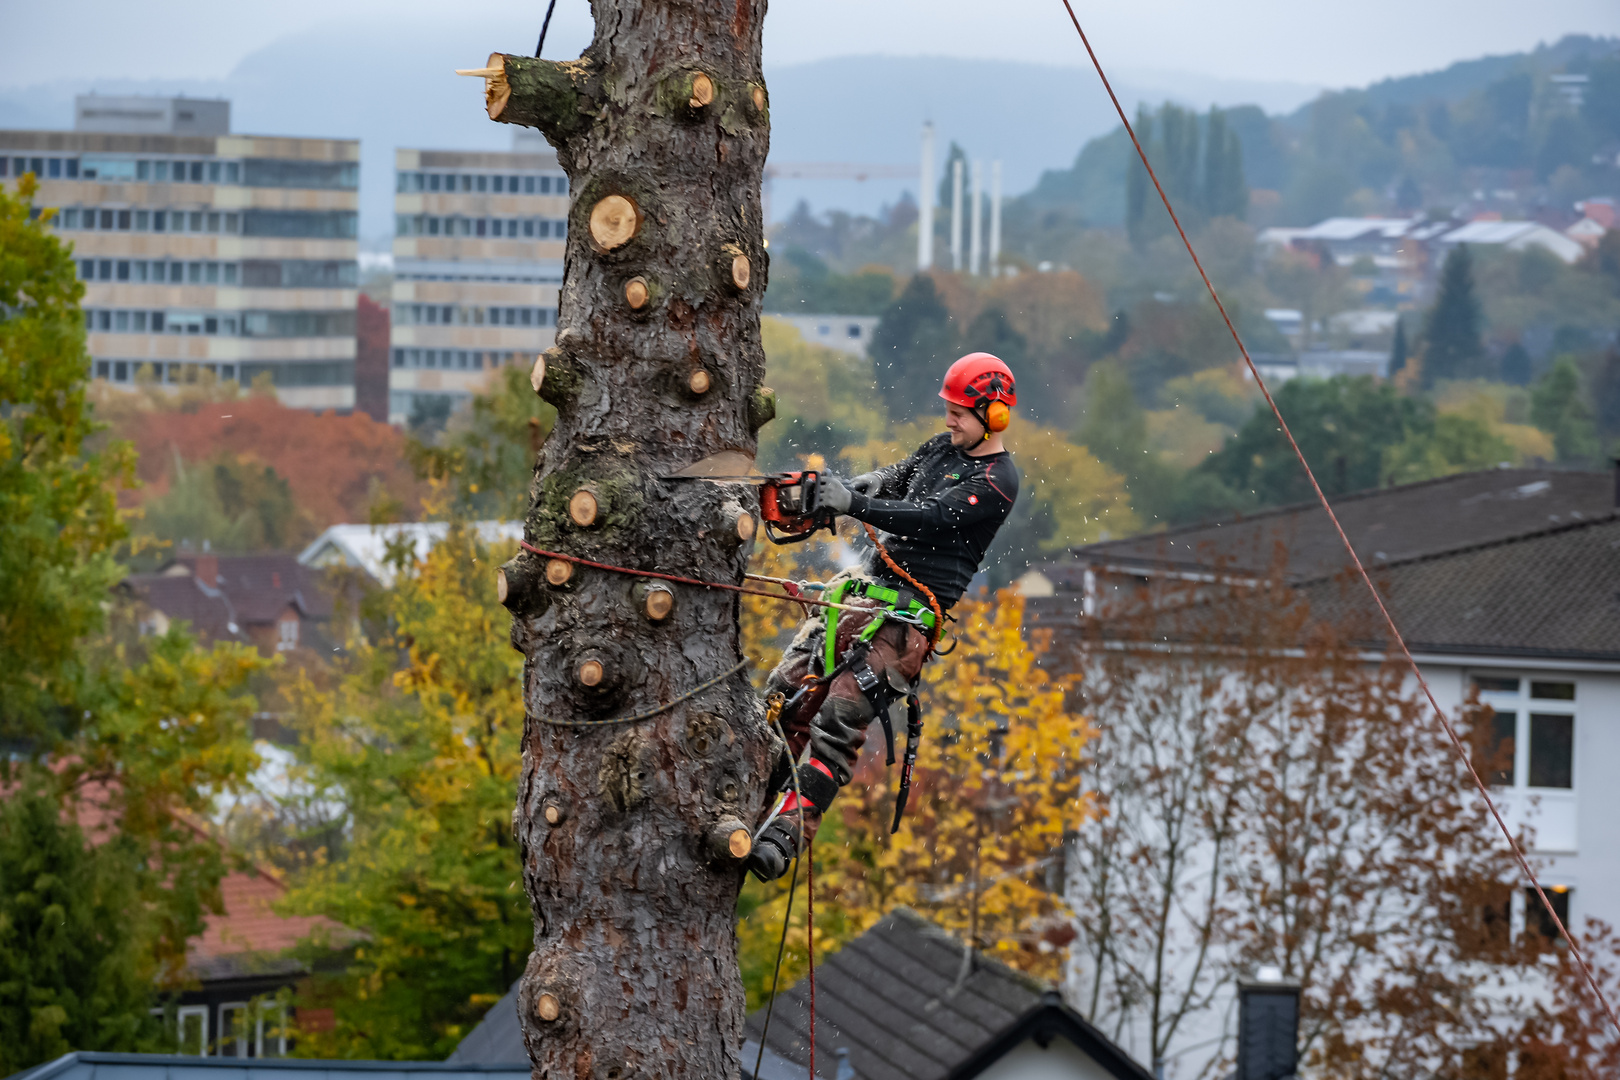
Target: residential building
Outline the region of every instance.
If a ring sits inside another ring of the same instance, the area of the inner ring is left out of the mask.
[[[1566,263],[1575,263],[1586,251],[1581,243],[1559,231],[1535,222],[1525,221],[1477,220],[1445,233],[1437,240],[1440,252],[1448,252],[1458,244],[1500,246],[1512,251],[1524,251],[1535,247],[1548,252]]]
[[[265,656],[305,649],[330,650],[329,624],[334,609],[333,596],[319,569],[301,563],[289,554],[220,555],[203,553],[179,555],[154,573],[128,575],[118,587],[137,603],[137,616],[141,632],[162,635],[176,622],[184,622],[202,642],[231,641],[254,645]]]
[[[396,217],[392,295],[389,418],[393,423],[442,419],[459,403],[485,388],[501,368],[520,362],[526,366],[554,341],[570,202],[567,179],[554,154],[537,134],[518,132],[511,153],[399,149],[396,153]]]
[[[877,316],[813,315],[784,314],[771,312],[765,316],[793,326],[808,343],[822,346],[855,356],[865,356],[876,328],[881,319]]]
[[[415,559],[425,558],[431,549],[446,537],[450,526],[444,522],[417,522],[374,525],[340,524],[331,526],[308,545],[297,557],[298,564],[314,570],[348,567],[363,573],[370,582],[387,588],[394,580],[394,568],[389,562],[389,552],[405,543]],[[482,542],[488,544],[506,542],[514,545],[523,538],[523,522],[482,521],[473,524]]]
[[[1472,693],[1494,712],[1494,725],[1478,748],[1500,763],[1485,778],[1511,829],[1529,837],[1528,851],[1557,911],[1577,935],[1592,921],[1620,923],[1620,793],[1608,779],[1620,765],[1620,474],[1501,468],[1338,497],[1333,505],[1350,541],[1364,560],[1440,707],[1454,717]],[[1368,660],[1383,660],[1395,649],[1370,598],[1358,582],[1344,580],[1349,561],[1339,535],[1316,502],[1086,546],[1021,578],[1028,628],[1052,632],[1061,656],[1080,657],[1081,640],[1105,631],[1115,617],[1139,613],[1143,587],[1175,583],[1209,597],[1259,584],[1277,573],[1309,602],[1313,617],[1341,627],[1370,628],[1356,644]],[[1554,933],[1522,882],[1504,883],[1510,924],[1516,933]]]
[[[284,404],[313,409],[347,409],[353,406],[359,144],[350,140],[232,135],[227,101],[90,95],[77,98],[73,131],[0,131],[0,182],[13,182],[29,171],[41,180],[37,205],[56,209],[55,224],[72,248],[86,290],[84,306],[93,377],[118,386],[131,386],[143,370],[164,385],[196,380],[204,374],[245,384],[268,376]]]
[[[285,916],[273,910],[287,890],[279,875],[270,867],[256,866],[249,870],[232,870],[220,883],[224,912],[207,915],[204,932],[188,946],[186,970],[189,985],[164,1005],[165,1011],[173,1011],[182,1054],[205,1057],[270,1059],[285,1057],[292,1048],[292,1011],[283,997],[312,973],[308,963],[292,953],[293,947],[314,935],[342,930],[321,916]],[[303,1010],[295,1015],[300,1025],[311,1029],[332,1024],[331,1009]]]

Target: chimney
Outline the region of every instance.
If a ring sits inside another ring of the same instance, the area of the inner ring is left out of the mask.
[[[194,575],[203,584],[210,588],[217,588],[219,579],[218,564],[218,556],[211,553],[198,554],[195,561]]]
[[[1284,979],[1278,967],[1261,966],[1253,980],[1239,980],[1239,1023],[1236,1080],[1288,1080],[1296,1075],[1298,1060],[1297,1042],[1301,986],[1297,981]]]

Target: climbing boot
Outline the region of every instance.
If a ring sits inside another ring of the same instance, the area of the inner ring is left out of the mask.
[[[771,881],[783,876],[804,847],[814,838],[824,812],[831,804],[839,789],[830,769],[820,761],[813,758],[795,770],[796,785],[791,777],[781,804],[755,839],[746,866],[760,881]]]

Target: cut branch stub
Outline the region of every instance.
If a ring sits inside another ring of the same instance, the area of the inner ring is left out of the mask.
[[[751,514],[744,512],[737,515],[734,525],[735,531],[739,540],[745,543],[752,541],[755,535],[756,529],[755,520]]]
[[[658,582],[645,582],[637,589],[641,594],[641,606],[646,617],[651,621],[658,622],[665,620],[673,611],[675,600],[674,594],[668,586]]]
[[[715,88],[713,82],[709,76],[702,72],[695,72],[691,79],[688,103],[691,108],[696,109],[705,107],[713,102],[715,95]]]
[[[609,252],[626,244],[635,236],[641,223],[641,213],[635,202],[623,194],[610,194],[599,200],[592,208],[589,219],[589,230],[593,245],[599,252]]]
[[[553,558],[547,561],[545,572],[547,583],[553,586],[561,586],[569,582],[573,575],[574,569],[574,564],[566,560]]]
[[[542,805],[542,816],[547,823],[554,826],[562,822],[566,815],[560,802],[553,798],[544,801]]]
[[[710,850],[715,857],[724,860],[741,860],[750,853],[752,845],[750,832],[742,822],[734,818],[727,818],[714,823],[709,832],[708,839]]]
[[[722,274],[732,287],[739,292],[746,291],[750,284],[752,273],[750,260],[741,247],[735,244],[727,244],[722,247],[719,261]]]
[[[748,409],[749,427],[756,432],[776,417],[776,397],[772,388],[761,386],[756,388],[749,401]]]
[[[557,1020],[561,1013],[560,1003],[556,996],[549,993],[541,993],[536,1000],[535,1013],[538,1019],[549,1023]]]
[[[624,291],[627,304],[633,311],[639,311],[646,307],[651,298],[650,289],[645,278],[637,276],[626,282]]]
[[[687,382],[688,389],[695,395],[704,395],[711,387],[712,381],[708,371],[702,368],[697,368],[690,373]]]
[[[471,75],[483,75],[486,81],[486,109],[491,119],[499,122],[537,128],[555,145],[582,131],[590,124],[595,102],[601,95],[601,89],[590,59],[560,62],[510,54],[492,53],[485,69],[462,72]]]
[[[580,527],[588,527],[594,524],[599,516],[600,502],[597,494],[591,487],[587,486],[576,490],[569,500],[568,513],[574,524]]]
[[[537,355],[531,368],[530,381],[533,391],[538,395],[541,391],[546,371],[546,359],[544,353]]]
[[[604,664],[599,658],[589,657],[582,661],[576,669],[576,678],[582,686],[593,689],[601,686],[607,678],[607,670]]]
[[[502,565],[497,572],[496,591],[498,601],[515,614],[534,614],[536,609],[544,606],[545,598],[537,595],[539,570],[536,560],[521,554]]]
[[[753,105],[756,112],[763,113],[766,107],[766,93],[763,87],[754,83],[751,87],[750,97]]]

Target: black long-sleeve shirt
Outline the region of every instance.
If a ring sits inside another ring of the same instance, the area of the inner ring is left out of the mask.
[[[990,544],[1012,508],[1018,492],[1019,477],[1010,454],[1005,451],[976,458],[951,445],[949,433],[942,433],[923,444],[906,460],[879,470],[883,481],[872,496],[853,493],[848,514],[885,532],[881,539],[895,561],[934,592],[942,607],[949,608],[959,599],[982,562]],[[865,569],[873,578],[902,587],[874,549],[868,554]]]

